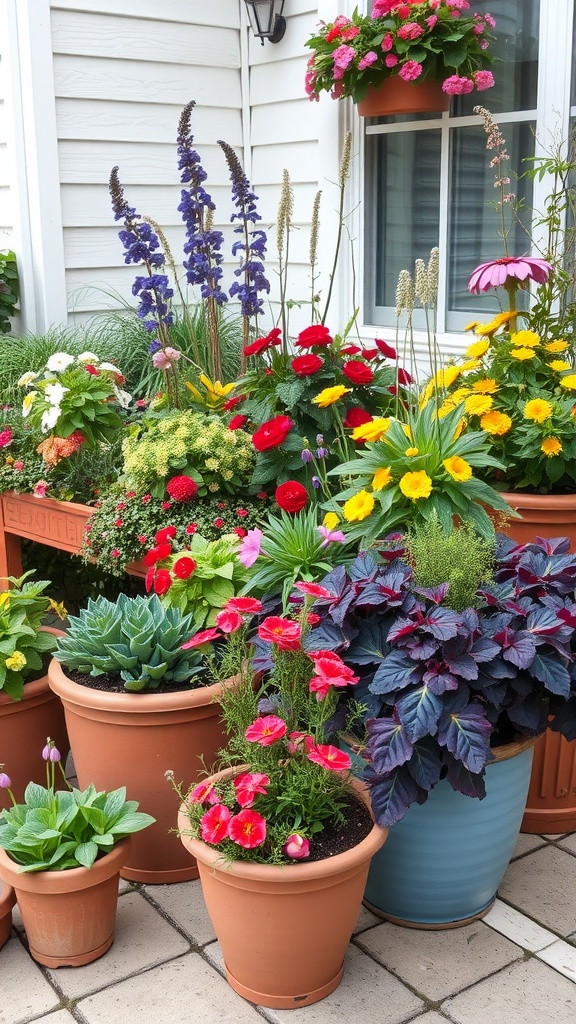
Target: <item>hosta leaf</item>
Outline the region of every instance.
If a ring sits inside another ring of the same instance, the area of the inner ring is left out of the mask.
[[[75,856],[77,861],[86,868],[90,868],[98,855],[99,851],[97,844],[93,842],[79,843],[75,851]]]
[[[368,738],[368,751],[375,770],[381,774],[385,774],[409,760],[412,754],[413,744],[407,735],[403,725],[394,719],[377,718],[368,720],[367,724]]]
[[[445,713],[440,722],[438,730],[438,739],[441,744],[446,747],[453,756],[473,772],[481,772],[490,757],[490,746],[489,739],[492,727],[486,716],[484,709],[478,702],[472,701],[461,710]]]

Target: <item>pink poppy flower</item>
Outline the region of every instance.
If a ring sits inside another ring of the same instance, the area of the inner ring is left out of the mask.
[[[256,772],[238,774],[234,780],[234,784],[236,792],[236,799],[241,807],[251,807],[257,794],[265,795],[270,780],[268,775]]]
[[[229,608],[223,610],[217,614],[215,620],[218,627],[226,634],[230,634],[235,632],[243,626],[243,619],[239,611]]]
[[[262,746],[270,746],[274,743],[282,738],[286,733],[287,727],[283,719],[275,715],[266,715],[258,718],[246,729],[245,738],[250,742],[255,742]]]
[[[294,731],[289,734],[288,750],[292,754],[296,753],[303,746],[306,751],[309,751],[314,746],[314,742],[312,736],[306,733],[299,731]]]
[[[298,833],[293,833],[288,838],[282,849],[285,855],[295,860],[305,859],[309,856],[310,850],[310,845],[309,841]]]
[[[318,527],[319,533],[323,536],[323,540],[320,546],[325,547],[334,542],[344,542],[346,538],[345,534],[339,530],[332,530],[322,525]]]
[[[473,292],[483,292],[493,287],[504,286],[510,278],[518,281],[521,288],[530,280],[535,280],[539,285],[546,282],[552,270],[551,264],[540,258],[523,256],[521,257],[505,257],[482,264],[474,270],[468,282],[468,291]]]
[[[351,760],[348,754],[332,745],[315,745],[308,753],[308,758],[311,762],[316,763],[329,770],[338,771],[345,771],[350,769],[351,765]]]
[[[210,628],[194,635],[190,640],[183,644],[181,649],[185,650],[201,646],[206,643],[211,642],[221,637],[221,633],[219,629],[214,628]]]
[[[261,552],[261,544],[263,533],[260,529],[255,528],[247,532],[246,536],[242,541],[238,556],[242,564],[246,567],[250,567],[254,564]]]
[[[229,838],[245,849],[251,849],[260,845],[265,841],[266,835],[266,822],[262,816],[249,808],[245,808],[229,820]]]
[[[291,620],[276,616],[268,616],[258,627],[258,637],[268,643],[273,643],[281,650],[300,650],[301,627],[298,623]]]
[[[212,782],[206,780],[196,785],[188,796],[188,802],[201,804],[206,803],[213,804],[217,804],[221,803],[221,799]]]
[[[233,609],[244,614],[254,614],[259,613],[262,609],[262,602],[256,599],[248,597],[233,597],[225,604],[225,609]]]
[[[201,837],[203,841],[215,845],[228,837],[231,818],[231,812],[224,804],[214,804],[203,816],[200,823],[201,829]]]
[[[336,595],[320,585],[312,582],[300,581],[294,584],[295,588],[304,594],[318,598],[335,599],[337,595]]]

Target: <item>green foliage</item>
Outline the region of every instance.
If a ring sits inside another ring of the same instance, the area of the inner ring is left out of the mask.
[[[5,250],[0,253],[0,334],[9,334],[11,329],[10,320],[15,314],[15,309],[19,296],[19,284],[15,253],[9,250]]]
[[[71,618],[66,636],[58,640],[55,656],[63,665],[94,677],[106,674],[123,679],[125,689],[133,692],[150,691],[165,683],[179,685],[184,689],[203,671],[201,654],[195,649],[184,651],[180,648],[194,632],[194,620],[192,615],[183,616],[173,609],[164,607],[156,595],[146,598],[138,596],[133,598],[121,593],[115,603],[101,597],[88,601],[87,607]]]
[[[217,614],[232,597],[236,596],[249,579],[252,572],[239,561],[238,554],[240,541],[236,535],[225,535],[213,541],[208,541],[198,533],[194,533],[186,550],[175,552],[157,565],[170,571],[172,584],[162,598],[163,605],[177,609],[182,615],[192,615],[196,628],[214,625]],[[174,568],[180,559],[187,556],[194,560],[195,569],[187,579],[179,578]]]
[[[48,789],[32,782],[26,787],[23,803],[0,812],[0,845],[20,867],[18,872],[58,871],[80,867],[91,868],[95,860],[108,854],[120,840],[153,824],[155,819],[148,814],[138,811],[138,801],[126,800],[126,787],[108,792],[97,792],[93,785],[82,791],[72,788],[68,791],[54,791],[53,785]]]
[[[477,535],[473,527],[468,522],[455,527],[452,533],[447,536],[436,518],[423,525],[413,529],[407,539],[407,556],[413,570],[415,586],[423,588],[434,588],[448,582],[449,589],[442,605],[459,611],[476,605],[479,586],[492,581],[495,558],[495,543]]]
[[[41,675],[43,668],[43,655],[53,650],[56,642],[54,636],[39,630],[43,620],[53,602],[43,593],[50,585],[49,581],[26,581],[33,573],[29,572],[18,579],[10,576],[7,580],[13,589],[0,593],[0,690],[16,701],[22,698],[24,683],[28,677]]]
[[[230,431],[218,417],[195,413],[175,411],[162,415],[148,415],[141,425],[133,428],[124,443],[124,482],[128,489],[145,490],[155,497],[163,497],[167,479],[175,475],[188,475],[197,483],[200,495],[237,492],[248,485],[254,461],[254,453],[250,435],[242,430]]]

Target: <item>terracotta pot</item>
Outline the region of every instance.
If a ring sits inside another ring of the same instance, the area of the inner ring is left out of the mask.
[[[430,79],[413,82],[405,82],[399,76],[395,75],[385,79],[377,86],[370,86],[364,99],[357,103],[357,109],[360,116],[373,117],[408,113],[448,111],[451,97],[442,91],[441,83]]]
[[[149,693],[109,693],[78,684],[69,679],[58,662],[53,658],[49,668],[49,684],[63,702],[76,772],[81,789],[93,783],[99,791],[126,786],[128,798],[139,801],[141,810],[153,815],[157,823],[134,835],[130,857],[121,872],[123,878],[155,884],[186,881],[198,877],[198,868],[186,854],[173,830],[178,802],[177,796],[165,776],[167,770],[173,770],[175,781],[187,780],[214,763],[217,752],[225,743],[226,736],[216,699],[222,692],[221,683],[167,694]]]
[[[263,865],[241,861],[224,863],[219,852],[201,841],[182,834],[181,840],[186,850],[197,859],[205,902],[223,952],[227,979],[232,988],[246,999],[263,1006],[280,1009],[300,1007],[319,1001],[335,989],[342,978],[344,957],[358,914],[371,857],[384,843],[388,832],[375,826],[368,836],[352,849],[321,861],[283,866]],[[181,833],[189,829],[189,819],[183,806],[178,814],[178,826]],[[362,784],[355,785],[359,796],[369,807],[369,801]]]
[[[79,966],[89,963],[103,955],[113,942],[118,893],[119,871],[129,854],[131,839],[127,838],[119,842],[110,853],[96,861],[90,869],[80,867],[61,871],[48,871],[18,873],[18,865],[0,848],[0,876],[14,888],[28,941],[30,953],[35,960],[48,967]]]
[[[9,937],[12,924],[12,909],[16,901],[16,896],[13,888],[9,885],[0,879],[0,948],[5,944]]]
[[[504,527],[497,526],[501,531],[518,543],[530,543],[536,536],[547,537],[567,536],[570,540],[570,548],[572,552],[576,551],[576,494],[524,494],[520,492],[503,492],[501,495],[510,506],[520,513],[521,519],[509,520]]]
[[[17,801],[21,803],[27,783],[31,781],[46,785],[46,769],[41,754],[48,736],[54,741],[64,762],[70,749],[62,704],[49,687],[48,676],[44,675],[35,681],[25,683],[23,700],[15,701],[0,690],[0,759],[12,781],[12,790]],[[12,806],[6,790],[0,789],[0,810]],[[41,627],[56,636],[63,636],[63,631],[47,627]]]

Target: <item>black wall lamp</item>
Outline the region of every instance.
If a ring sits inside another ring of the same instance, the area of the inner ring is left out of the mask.
[[[263,46],[265,39],[273,43],[279,42],[284,36],[286,28],[286,20],[282,15],[285,0],[245,0],[249,21],[254,35],[261,40]]]

